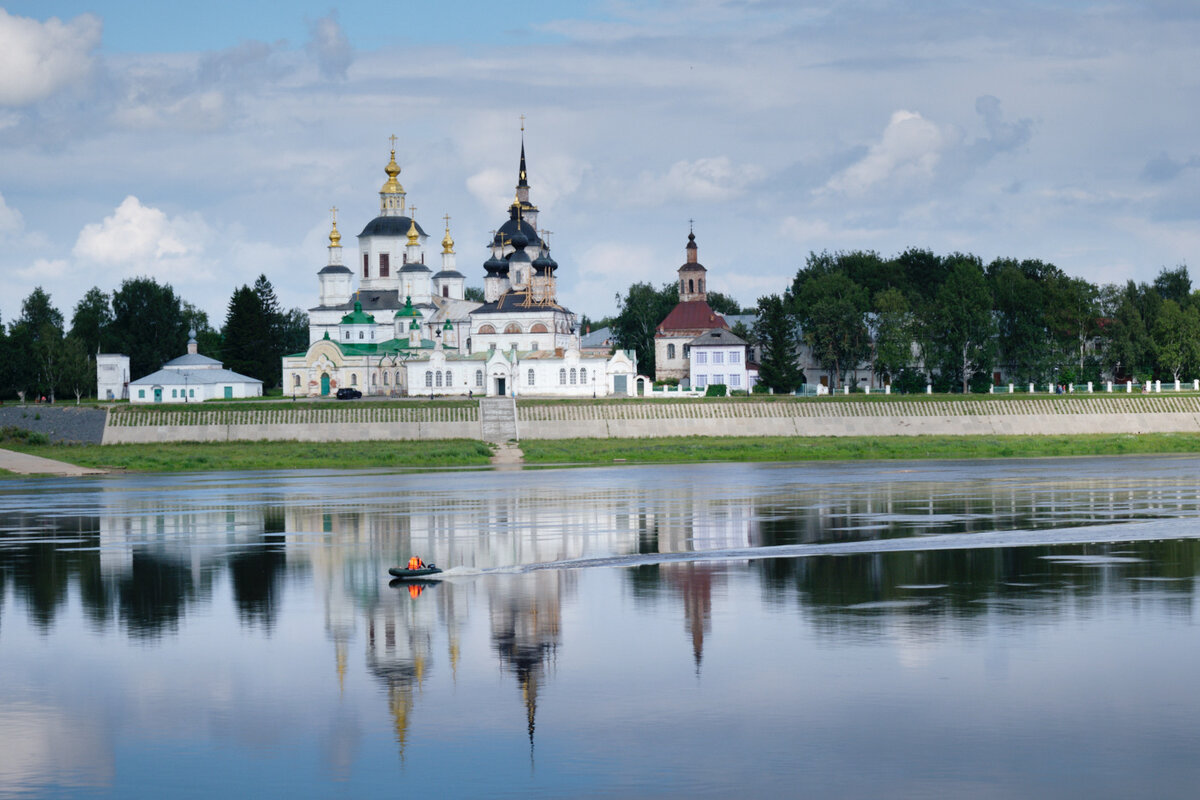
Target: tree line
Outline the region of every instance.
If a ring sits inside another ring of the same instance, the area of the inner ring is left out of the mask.
[[[112,294],[94,286],[75,305],[69,328],[48,294],[38,286],[23,300],[19,317],[6,326],[0,323],[0,399],[29,399],[96,396],[96,353],[118,353],[130,356],[130,380],[142,377],[160,369],[164,363],[185,353],[190,330],[196,331],[199,352],[223,362],[226,368],[264,381],[264,390],[280,386],[282,355],[306,349],[308,342],[308,317],[302,309],[282,311],[270,281],[261,274],[253,286],[241,286],[233,292],[222,329],[213,329],[206,313],[180,297],[171,286],[146,277],[127,279]]]
[[[986,264],[976,255],[955,252],[943,256],[915,247],[888,259],[872,251],[812,252],[785,291],[758,298],[754,328],[734,331],[760,348],[760,383],[777,391],[790,391],[820,376],[803,374],[798,347],[805,344],[834,389],[866,367],[899,391],[923,391],[928,382],[938,391],[987,391],[997,371],[1018,385],[1161,379],[1167,381],[1200,375],[1200,292],[1193,292],[1187,267],[1163,268],[1153,282],[1098,285],[1066,274],[1054,264],[1035,259],[998,259]],[[637,350],[640,372],[653,375],[653,331],[675,304],[669,283],[660,292],[645,284],[635,284],[624,297],[618,296],[619,314],[610,321],[619,347]],[[717,312],[736,313],[737,304],[731,300]]]

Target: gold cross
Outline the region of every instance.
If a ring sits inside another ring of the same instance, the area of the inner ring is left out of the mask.
[[[393,134],[393,135],[390,136],[391,148],[394,152],[395,148],[395,144],[397,140],[397,136]]]
[[[451,219],[450,215],[446,214],[444,216],[447,231],[448,229],[448,224],[450,219]]]
[[[547,230],[543,229],[538,231],[539,236],[544,240],[548,246],[549,243],[546,237],[550,236],[554,232]]]
[[[523,132],[525,128],[525,121],[526,117],[523,113],[520,117],[521,121],[521,131]]]
[[[336,206],[332,206],[330,210],[332,215],[334,225],[335,223],[336,225],[336,218],[337,210]]]
[[[415,215],[417,208],[415,205],[410,204],[409,209],[409,214],[411,219],[415,222]]]

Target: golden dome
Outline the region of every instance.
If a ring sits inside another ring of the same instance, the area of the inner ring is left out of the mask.
[[[388,176],[388,180],[384,184],[381,189],[381,194],[404,194],[404,189],[398,181],[396,177],[400,174],[401,170],[395,160],[395,153],[394,148],[391,151],[390,161],[385,168],[385,172]]]
[[[442,241],[443,249],[443,253],[451,254],[454,253],[454,241],[451,236],[447,226],[445,233],[445,235]]]
[[[415,222],[415,218],[412,218],[410,224],[410,228],[407,234],[407,242],[409,246],[413,246],[419,244],[419,233]]]
[[[341,236],[336,226],[336,220],[332,224],[332,229],[329,236],[330,247],[340,247]]]

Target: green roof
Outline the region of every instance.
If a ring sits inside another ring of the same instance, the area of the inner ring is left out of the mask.
[[[409,317],[415,317],[419,318],[422,314],[413,307],[411,300],[411,296],[406,296],[406,301],[405,306],[396,312],[395,316],[396,318]]]
[[[341,324],[351,325],[356,324],[374,324],[375,322],[373,315],[363,312],[361,302],[355,300],[353,312],[344,316],[341,321]]]

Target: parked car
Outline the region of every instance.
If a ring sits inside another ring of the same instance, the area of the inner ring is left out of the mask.
[[[362,397],[361,391],[353,388],[339,388],[335,396],[339,399],[357,399]]]

